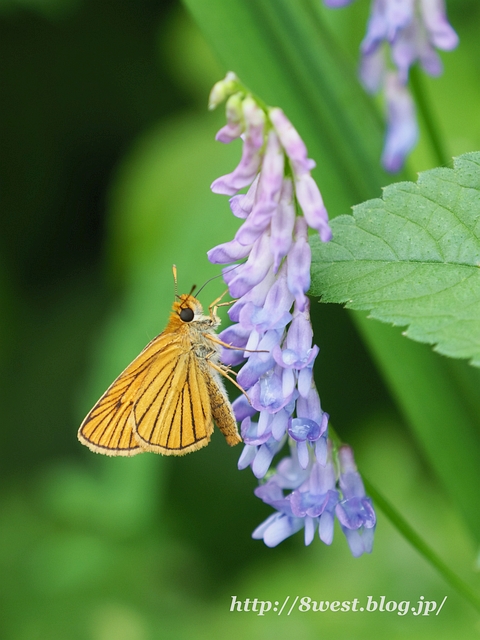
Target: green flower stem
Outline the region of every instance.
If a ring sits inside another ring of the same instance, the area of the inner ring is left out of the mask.
[[[236,92],[241,92],[247,96],[252,96],[258,106],[264,111],[267,116],[268,114],[269,106],[257,95],[252,91],[239,79],[237,79],[236,82],[237,87]]]
[[[480,612],[480,597],[474,590],[445,564],[430,547],[413,529],[400,514],[375,488],[365,477],[362,471],[362,477],[367,494],[371,497],[374,503],[375,507],[378,507],[394,526],[404,537],[444,579],[456,592],[467,600]]]
[[[419,534],[417,534],[414,530],[397,510],[392,505],[365,477],[363,471],[359,470],[362,477],[367,495],[372,498],[375,508],[379,508],[392,524],[397,531],[405,538],[444,579],[456,592],[470,602],[476,609],[480,611],[480,596],[463,580],[445,564]],[[341,446],[342,441],[338,434],[329,423],[329,436],[337,449]]]
[[[480,539],[480,512],[478,508],[478,489],[480,485],[480,470],[475,452],[479,450],[475,426],[461,391],[454,382],[446,359],[432,352],[429,346],[416,343],[400,335],[398,330],[380,322],[369,320],[364,312],[352,312],[352,317],[368,345],[393,395],[422,448],[432,468],[453,500],[459,507],[474,539],[478,543]]]

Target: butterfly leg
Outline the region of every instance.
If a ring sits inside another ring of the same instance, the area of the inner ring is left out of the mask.
[[[209,305],[209,312],[210,316],[213,320],[217,319],[216,312],[219,307],[228,306],[234,304],[237,300],[233,300],[221,303],[221,301],[228,292],[228,288],[220,296]]]
[[[249,350],[242,347],[237,347],[230,344],[226,343],[218,338],[218,336],[207,335],[206,337],[213,342],[225,348],[233,350],[244,351],[250,353],[268,353],[268,350]]]
[[[234,373],[227,367],[220,366],[211,361],[207,355],[207,359],[210,366],[217,371],[224,377],[230,381],[235,386],[244,394],[250,404],[251,404],[250,400],[247,394],[243,388],[239,385],[235,379],[231,378],[229,374]]]

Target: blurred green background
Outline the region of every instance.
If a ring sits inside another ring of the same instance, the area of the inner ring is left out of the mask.
[[[147,454],[130,459],[112,459],[94,455],[78,443],[75,433],[84,415],[122,368],[164,327],[173,298],[172,263],[177,265],[181,292],[220,272],[206,261],[205,251],[232,236],[239,222],[229,214],[227,199],[209,193],[210,182],[236,165],[240,148],[213,142],[224,114],[206,111],[209,88],[225,74],[186,11],[175,1],[0,0],[0,203],[1,368],[2,426],[0,509],[0,638],[7,640],[155,640],[159,638],[223,638],[230,634],[253,638],[369,638],[374,634],[390,638],[478,638],[480,631],[477,615],[395,531],[380,512],[373,555],[354,560],[339,529],[330,548],[317,541],[305,549],[300,533],[273,550],[250,538],[252,530],[272,511],[252,495],[256,482],[249,470],[236,471],[239,449],[231,450],[217,432],[208,448],[178,460]],[[474,574],[475,549],[462,520],[439,487],[344,310],[330,305],[312,305],[316,339],[321,348],[315,375],[322,400],[342,438],[354,445],[358,465],[426,540],[470,583],[480,585]],[[453,155],[480,148],[478,4],[466,1],[451,7],[450,17],[462,39],[462,47],[444,58],[447,73],[439,80],[425,82],[432,102],[444,106],[437,114]],[[283,601],[287,595],[334,601],[386,596],[387,600],[448,600],[439,617],[400,617],[394,613],[292,613],[291,617],[229,612],[231,596]],[[349,12],[325,14],[331,30],[345,36],[345,54],[354,58],[363,33],[368,6],[359,3]],[[416,172],[434,165],[424,142],[415,151],[409,164]],[[222,291],[222,283],[217,279],[201,293],[205,306]],[[333,215],[348,212],[336,208],[334,192],[327,203]],[[466,99],[455,101],[460,89]]]

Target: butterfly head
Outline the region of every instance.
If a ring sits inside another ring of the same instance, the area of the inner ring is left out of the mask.
[[[177,297],[179,298],[174,302],[173,309],[173,316],[177,318],[183,324],[188,324],[195,321],[204,320],[203,309],[199,301],[191,294],[183,294]]]

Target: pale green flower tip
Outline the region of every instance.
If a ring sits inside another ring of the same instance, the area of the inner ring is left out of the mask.
[[[225,78],[214,85],[210,93],[208,106],[209,110],[213,110],[227,98],[238,90],[238,79],[235,73],[230,71],[226,74]]]
[[[226,103],[226,111],[227,121],[232,122],[241,122],[243,118],[242,100],[243,96],[241,92],[238,92],[231,95],[228,99]]]

